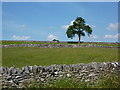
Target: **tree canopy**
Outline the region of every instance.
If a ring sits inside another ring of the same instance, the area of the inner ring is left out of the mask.
[[[75,21],[74,20],[73,25],[70,25],[67,29],[66,33],[68,38],[74,39],[72,38],[75,37],[76,33],[78,35],[79,41],[80,43],[81,36],[85,36],[85,34],[86,32],[89,37],[91,33],[92,35],[92,28],[88,25],[85,24],[85,20],[81,17],[77,17]]]

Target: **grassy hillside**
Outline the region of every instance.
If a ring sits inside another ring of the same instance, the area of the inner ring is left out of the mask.
[[[2,51],[2,62],[3,66],[6,66],[11,67],[9,66],[22,67],[28,65],[43,65],[60,64],[72,64],[83,63],[100,62],[107,62],[118,61],[118,49],[101,48],[44,48],[28,47],[15,47],[13,48],[3,48]]]

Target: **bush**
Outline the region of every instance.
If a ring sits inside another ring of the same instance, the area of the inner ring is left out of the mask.
[[[59,40],[53,39],[53,41],[59,43]]]

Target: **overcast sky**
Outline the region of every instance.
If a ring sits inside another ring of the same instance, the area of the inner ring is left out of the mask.
[[[110,42],[114,42],[118,41],[118,36],[120,36],[120,34],[118,32],[118,3],[116,2],[69,2],[22,2],[3,2],[2,5],[2,25],[3,23],[2,32],[2,39],[5,40],[35,40],[46,41],[50,41],[54,39],[57,39],[61,41],[74,41],[78,40],[78,39],[77,35],[74,39],[68,39],[65,33],[67,29],[68,26],[72,24],[72,23],[77,17],[81,17],[85,19],[86,23],[87,24],[88,24],[92,27],[93,31],[92,35],[90,37],[86,36],[87,37],[82,37],[82,41],[95,41]]]

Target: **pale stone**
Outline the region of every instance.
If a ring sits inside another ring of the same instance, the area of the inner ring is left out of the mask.
[[[67,77],[71,77],[71,74],[67,74]]]

